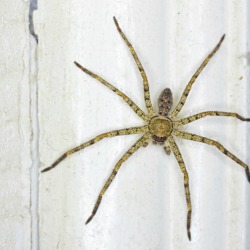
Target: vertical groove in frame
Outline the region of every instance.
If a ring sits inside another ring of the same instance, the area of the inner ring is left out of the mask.
[[[250,30],[249,32],[250,26],[250,1],[245,0],[245,12],[244,14],[246,17],[245,23],[246,27],[246,45],[244,49],[246,53],[246,73],[245,71],[246,82],[249,82],[250,78]],[[245,229],[244,238],[245,249],[247,249],[250,245],[250,212],[249,214],[250,208],[250,192],[249,183],[246,183],[245,201],[246,205],[244,213],[245,213],[245,226],[244,224]],[[250,147],[250,139],[249,135],[250,131],[250,124],[246,124],[246,136],[247,134],[246,140],[246,151],[245,149],[246,161],[249,166],[250,164],[250,154],[246,152]],[[248,83],[245,96],[246,112],[249,118],[250,116],[250,99],[248,98],[250,95],[250,87]]]
[[[32,163],[30,169],[30,200],[31,222],[31,250],[39,250],[39,221],[38,208],[39,186],[39,168],[40,164],[39,151],[39,129],[38,106],[38,97],[37,74],[37,70],[38,60],[37,55],[38,35],[35,33],[33,21],[33,13],[37,8],[37,0],[30,0],[29,19],[30,23],[29,27],[30,35],[30,71],[29,75],[30,93],[30,114],[31,142],[31,146],[30,150]]]
[[[39,136],[38,113],[38,92],[36,79],[37,71],[36,66],[37,68],[36,57],[36,50],[37,44],[34,37],[32,35],[30,38],[30,45],[31,49],[30,54],[30,63],[31,67],[30,74],[30,113],[31,135],[31,155],[32,163],[30,172],[31,184],[30,190],[31,196],[30,200],[31,214],[31,244],[32,250],[36,250],[39,249],[38,241],[39,235],[39,229],[38,203],[39,173],[38,171],[40,163],[39,156]]]
[[[248,81],[249,77],[246,72],[245,57],[247,49],[247,25],[246,20],[248,17],[247,9],[247,4],[245,0],[235,2],[232,0],[227,3],[227,32],[229,35],[227,43],[227,70],[228,74],[226,82],[231,86],[229,90],[228,101],[228,106],[232,109],[240,110],[247,117],[249,117],[249,110],[247,110],[246,101],[248,91],[249,91]],[[227,184],[225,208],[225,247],[232,249],[248,249],[250,244],[246,240],[246,235],[249,234],[249,224],[245,223],[249,220],[248,213],[249,201],[249,183],[242,178],[242,176],[238,177],[238,171],[233,168],[227,168],[225,174],[226,174]],[[247,128],[249,124],[243,124],[234,122],[230,126],[228,130],[231,137],[230,142],[237,140],[234,150],[238,150],[241,154],[243,161],[249,164],[249,159],[245,158],[247,154]],[[234,234],[234,238],[230,236]]]

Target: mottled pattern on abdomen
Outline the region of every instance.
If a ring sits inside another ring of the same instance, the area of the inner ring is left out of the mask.
[[[173,103],[173,98],[171,90],[169,88],[165,88],[161,93],[158,99],[158,104],[159,114],[166,117],[168,116],[170,110],[171,110]]]

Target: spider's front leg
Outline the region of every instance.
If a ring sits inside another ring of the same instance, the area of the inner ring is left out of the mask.
[[[181,131],[175,130],[173,132],[174,135],[183,139],[185,139],[199,142],[204,143],[209,145],[214,146],[218,149],[224,154],[228,157],[230,158],[245,169],[246,175],[249,182],[250,182],[250,173],[248,165],[243,162],[237,157],[229,151],[222,145],[218,142],[209,138],[204,137],[197,135]]]
[[[187,232],[189,240],[191,240],[191,234],[190,230],[191,226],[191,221],[192,207],[190,194],[189,183],[189,178],[188,173],[186,169],[185,164],[183,160],[182,156],[177,145],[174,140],[172,136],[168,136],[168,141],[170,145],[170,147],[173,152],[182,172],[184,176],[184,184],[186,199],[187,206],[188,210],[187,217]]]
[[[114,179],[118,172],[122,164],[123,163],[134,153],[141,147],[143,146],[145,147],[147,146],[150,139],[149,133],[146,133],[128,150],[116,164],[111,174],[107,180],[100,193],[93,209],[92,213],[88,219],[87,220],[85,224],[87,224],[92,220],[96,213],[99,207],[103,197],[105,193]]]
[[[92,139],[72,149],[71,149],[66,152],[54,162],[51,166],[44,169],[40,172],[46,172],[54,168],[55,167],[62,161],[67,157],[74,153],[83,149],[96,143],[105,138],[109,138],[122,135],[137,134],[145,132],[149,131],[148,130],[148,126],[142,126],[140,127],[136,127],[118,130],[116,130],[99,135]]]

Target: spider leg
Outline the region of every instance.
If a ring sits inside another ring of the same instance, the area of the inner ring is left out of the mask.
[[[167,155],[170,155],[171,154],[171,150],[168,140],[166,140],[164,144],[164,149]]]
[[[144,92],[144,96],[146,107],[148,111],[149,115],[151,115],[154,113],[150,97],[149,87],[147,77],[143,67],[132,45],[127,38],[121,29],[115,17],[113,17],[115,24],[119,33],[129,48],[132,55],[134,59],[141,74],[143,81]]]
[[[191,240],[191,231],[190,233],[191,222],[192,206],[191,202],[189,184],[189,178],[188,173],[186,169],[185,164],[183,160],[182,156],[177,145],[172,136],[168,136],[168,141],[177,161],[184,176],[184,184],[186,199],[188,209],[187,218],[187,232],[189,240]]]
[[[199,119],[203,118],[207,116],[218,116],[233,117],[238,119],[242,121],[246,121],[249,122],[250,120],[250,118],[245,118],[236,113],[229,112],[213,111],[205,111],[207,112],[202,112],[177,121],[174,121],[174,126],[178,126],[187,124]]]
[[[234,155],[230,152],[222,145],[218,142],[214,140],[208,138],[193,134],[181,131],[175,130],[174,129],[173,134],[176,136],[185,139],[200,142],[217,147],[221,152],[230,158],[244,168],[247,176],[248,181],[250,182],[250,174],[248,165],[247,165]]]
[[[54,162],[51,166],[44,169],[40,172],[46,172],[54,168],[55,167],[62,161],[67,157],[72,154],[83,149],[96,143],[105,138],[108,138],[122,135],[137,134],[149,131],[147,126],[142,126],[140,127],[136,127],[118,130],[116,130],[101,134],[90,140],[72,149],[71,149],[66,152]]]
[[[87,69],[80,65],[79,63],[75,62],[74,62],[77,67],[79,68],[84,72],[89,75],[93,78],[94,78],[107,87],[114,92],[124,100],[131,108],[137,115],[145,121],[148,121],[149,119],[145,113],[127,96],[125,94],[115,87],[99,76]]]
[[[201,72],[203,70],[210,60],[220,47],[225,37],[225,33],[221,38],[219,42],[212,51],[206,58],[202,63],[190,80],[187,85],[181,97],[179,102],[175,108],[170,115],[170,118],[174,118],[181,110],[183,106],[192,87],[193,83],[194,83]]]
[[[146,144],[149,140],[149,133],[146,133],[128,150],[116,164],[111,174],[107,180],[100,193],[93,209],[92,213],[88,219],[87,220],[85,224],[87,224],[92,220],[96,213],[99,207],[103,197],[105,193],[114,179],[120,168],[122,164],[123,163],[134,153],[141,147],[146,145]]]

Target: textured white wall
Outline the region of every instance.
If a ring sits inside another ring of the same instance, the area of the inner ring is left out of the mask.
[[[37,200],[38,164],[41,168],[48,166],[65,151],[105,131],[144,124],[119,97],[74,66],[75,60],[102,76],[128,95],[145,111],[141,78],[131,55],[116,29],[111,17],[116,16],[122,28],[134,46],[148,75],[152,99],[155,106],[158,95],[164,87],[171,87],[176,103],[186,84],[203,59],[217,43],[222,34],[226,32],[226,39],[221,48],[198,79],[179,118],[206,110],[234,111],[246,116],[250,116],[247,104],[249,93],[249,33],[248,14],[249,0],[194,1],[163,1],[157,0],[135,1],[89,1],[62,1],[39,1],[35,17],[35,31],[39,39],[37,54],[34,38],[28,35],[28,1],[16,1],[15,5],[2,0],[0,10],[2,19],[0,44],[1,48],[1,98],[0,143],[1,147],[0,178],[1,188],[0,192],[1,204],[0,249],[100,249],[104,250],[121,249],[164,249],[221,250],[250,249],[249,187],[243,169],[212,147],[189,141],[177,140],[189,172],[193,207],[192,242],[188,241],[186,233],[186,205],[182,175],[172,154],[168,158],[160,146],[151,145],[141,149],[125,163],[106,194],[94,219],[88,226],[84,224],[91,212],[99,192],[116,162],[135,140],[138,136],[127,136],[107,139],[65,160],[55,169],[40,176],[39,215],[40,219],[38,240]],[[243,160],[249,162],[247,155],[247,125],[231,118],[213,118],[198,121],[184,129],[218,140]],[[36,77],[36,64],[39,68]]]
[[[0,1],[0,15],[1,19],[0,28],[0,56],[1,60],[0,65],[0,143],[0,233],[0,249],[8,250],[17,249],[30,249],[31,245],[31,215],[30,210],[31,206],[30,201],[30,169],[31,165],[30,144],[31,137],[29,109],[30,105],[29,86],[29,52],[30,48],[28,23],[29,5],[27,1],[16,0],[15,2],[11,1]]]

